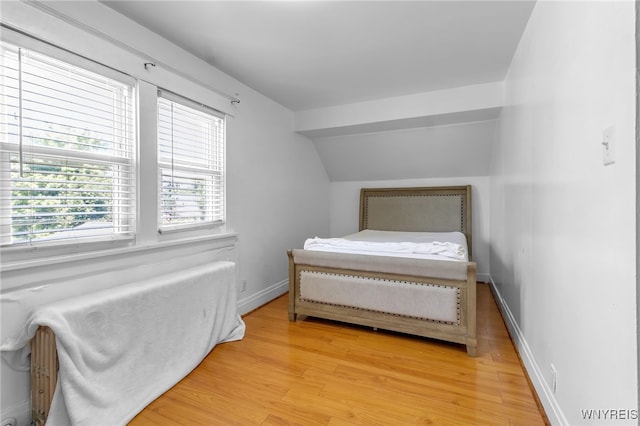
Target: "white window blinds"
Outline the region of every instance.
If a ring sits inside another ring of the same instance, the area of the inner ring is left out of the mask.
[[[223,223],[225,216],[225,189],[224,176],[225,154],[225,120],[222,114],[203,106],[199,106],[169,93],[161,91],[158,98],[158,158],[160,182],[160,231],[188,226]]]
[[[1,224],[0,241],[4,245],[87,238],[109,239],[132,236],[135,231],[135,136],[134,89],[132,82],[127,83],[6,43],[1,43],[0,106],[0,162],[2,166],[0,178],[0,212]],[[114,74],[112,70],[105,69],[105,73]]]

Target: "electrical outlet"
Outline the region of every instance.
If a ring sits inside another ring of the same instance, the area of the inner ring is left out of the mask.
[[[614,127],[610,126],[603,131],[602,139],[603,155],[603,163],[605,166],[615,163],[615,137]]]
[[[241,285],[241,292],[246,292],[247,288],[247,282],[246,280],[242,280]]]
[[[3,426],[17,426],[17,420],[14,418],[4,418],[6,419],[2,419],[1,424]]]
[[[551,390],[554,395],[557,391],[557,371],[554,365],[552,364],[550,365],[551,373]]]

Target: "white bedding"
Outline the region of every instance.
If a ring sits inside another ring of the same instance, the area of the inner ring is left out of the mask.
[[[310,238],[305,241],[304,249],[306,250],[371,255],[453,261],[468,261],[468,250],[465,235],[460,232],[407,232],[364,230],[357,233],[348,235],[342,238]]]

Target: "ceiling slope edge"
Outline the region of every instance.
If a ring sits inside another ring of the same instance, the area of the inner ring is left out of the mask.
[[[294,131],[311,138],[332,137],[339,136],[445,125],[450,125],[496,119],[504,104],[504,83],[496,82],[435,91],[344,105],[295,112]]]

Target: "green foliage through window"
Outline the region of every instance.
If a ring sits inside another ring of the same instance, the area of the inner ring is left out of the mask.
[[[0,162],[3,170],[0,182],[0,207],[2,223],[0,242],[4,245],[90,237],[109,238],[132,235],[135,229],[135,172],[133,155],[135,144],[133,85],[3,42],[1,46],[0,81]]]

